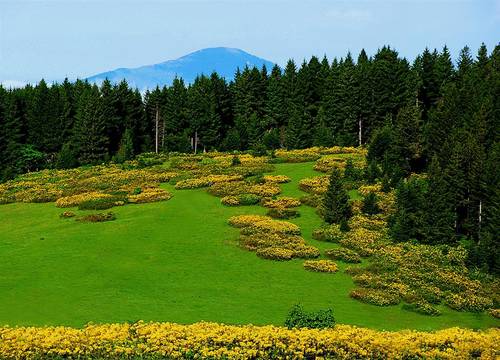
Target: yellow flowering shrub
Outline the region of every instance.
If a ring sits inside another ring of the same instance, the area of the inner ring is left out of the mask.
[[[350,296],[355,299],[371,304],[381,306],[396,305],[400,303],[400,298],[397,293],[392,293],[388,291],[378,289],[366,288],[358,288],[350,291]]]
[[[491,315],[492,316],[498,319],[500,319],[500,309],[490,309],[489,312]]]
[[[51,202],[56,201],[56,205],[60,207],[70,207],[79,205],[81,202],[95,200],[110,197],[112,193],[125,192],[132,195],[136,188],[158,187],[160,182],[166,182],[179,175],[175,172],[167,171],[160,167],[151,167],[143,169],[125,169],[116,165],[107,165],[65,170],[46,170],[22,175],[16,179],[0,184],[0,203],[11,202]]]
[[[319,148],[309,148],[307,149],[288,150],[280,149],[275,151],[275,156],[283,162],[295,163],[304,162],[309,162],[317,160],[321,156],[319,152]]]
[[[240,228],[249,226],[257,222],[267,220],[271,220],[271,218],[267,216],[257,215],[237,215],[239,216],[234,216],[229,219],[228,223],[232,226]]]
[[[128,195],[128,201],[131,203],[145,203],[161,201],[169,200],[172,196],[171,193],[166,190],[159,188],[146,188],[142,189],[141,193],[133,195]]]
[[[415,359],[419,358],[449,360],[479,358],[487,360],[497,358],[500,351],[500,330],[494,328],[482,331],[454,328],[430,332],[406,330],[397,332],[380,331],[340,324],[328,329],[289,328],[273,326],[236,326],[202,322],[188,325],[169,323],[139,322],[134,324],[116,324],[88,325],[81,329],[65,327],[0,327],[0,358],[8,360],[21,359],[69,358],[106,359],[138,358],[151,359],[167,358],[172,359],[198,358],[203,359],[388,359]]]
[[[184,180],[178,181],[175,186],[176,189],[192,189],[206,187],[210,186],[216,183],[223,183],[228,182],[239,181],[243,180],[243,176],[239,175],[210,175],[197,178],[192,178]]]
[[[293,258],[313,258],[317,257],[321,254],[318,249],[314,247],[306,245],[304,238],[300,236],[300,228],[296,225],[292,223],[284,221],[273,220],[269,217],[257,215],[240,215],[229,218],[229,224],[236,227],[241,228],[239,241],[241,247],[251,251],[256,251],[258,256],[268,259],[285,260]]]
[[[95,200],[99,199],[112,198],[112,195],[107,194],[99,192],[86,192],[88,193],[83,193],[75,195],[59,198],[56,202],[56,206],[61,208],[72,207],[78,206],[81,203],[86,201]]]
[[[223,205],[230,206],[236,206],[240,205],[240,201],[238,196],[225,196],[221,198],[221,202]]]
[[[330,260],[306,260],[303,265],[306,270],[318,272],[322,272],[333,273],[337,271],[338,267],[336,263]]]
[[[348,157],[337,155],[327,155],[329,156],[324,156],[317,160],[314,166],[314,170],[327,173],[332,171],[333,168],[337,169],[344,170],[348,159],[352,160],[354,167],[361,168],[365,168],[366,164],[364,157],[351,157],[353,156]]]
[[[262,203],[262,206],[270,208],[291,208],[300,206],[301,204],[300,200],[292,197],[279,197],[275,199],[264,199]]]
[[[369,256],[373,254],[375,250],[381,247],[384,241],[384,237],[382,233],[378,231],[374,231],[363,228],[354,228],[345,234],[338,242],[345,247],[355,251],[362,256]]]
[[[325,250],[325,255],[329,258],[336,260],[340,260],[349,263],[360,263],[361,259],[360,255],[356,253],[356,252],[346,248],[339,248],[335,249],[329,249]]]
[[[265,175],[264,174],[263,179],[265,182],[276,183],[287,183],[291,181],[290,177],[283,175]]]
[[[292,259],[294,255],[294,251],[286,248],[276,247],[267,247],[265,248],[260,248],[256,250],[256,254],[260,257],[265,259],[276,260],[288,260]]]
[[[321,194],[325,193],[329,184],[329,176],[317,176],[319,177],[306,178],[299,180],[299,187],[302,191],[313,194]]]
[[[319,148],[319,150],[320,154],[324,155],[339,154],[355,154],[360,156],[365,157],[367,153],[367,149],[360,147],[350,147],[332,146],[334,147],[324,148]]]

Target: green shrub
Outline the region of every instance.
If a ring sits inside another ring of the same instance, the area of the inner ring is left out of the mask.
[[[306,195],[301,197],[300,199],[301,203],[312,207],[317,207],[323,204],[323,198],[321,195],[313,194],[309,194],[311,195]]]
[[[284,208],[271,208],[267,211],[267,215],[273,218],[280,219],[287,219],[299,217],[300,215],[298,211],[294,209]]]
[[[119,206],[124,205],[127,201],[127,197],[115,196],[111,198],[106,198],[96,199],[84,201],[78,205],[78,210],[105,210],[111,208],[115,206]]]
[[[103,213],[91,214],[87,215],[77,218],[77,221],[86,222],[101,222],[112,221],[116,219],[116,216],[111,212],[107,212],[109,213]]]
[[[257,195],[253,194],[242,194],[238,196],[240,205],[254,205],[258,204],[261,200],[261,197]]]
[[[342,239],[343,235],[339,225],[333,225],[325,226],[318,229],[315,229],[312,234],[313,239],[321,241],[332,242],[338,242]]]
[[[321,310],[314,312],[305,312],[302,306],[297,304],[298,305],[293,306],[286,317],[284,325],[290,329],[293,328],[331,328],[335,326],[335,321],[332,309]]]
[[[358,255],[355,251],[345,248],[339,248],[337,249],[329,249],[325,251],[325,255],[330,258],[336,260],[340,260],[349,263],[359,263],[361,262],[361,258],[359,254]]]
[[[405,310],[420,313],[426,315],[434,316],[438,316],[441,315],[441,312],[430,304],[425,301],[417,301],[417,302],[409,304],[405,304],[401,307]]]

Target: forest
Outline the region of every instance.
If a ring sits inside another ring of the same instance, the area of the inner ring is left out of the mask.
[[[438,245],[464,245],[468,250],[468,262],[483,272],[500,273],[499,257],[500,199],[499,175],[500,149],[498,134],[500,117],[500,44],[490,52],[483,43],[474,56],[467,47],[463,48],[455,62],[446,47],[439,51],[426,49],[411,63],[386,45],[370,57],[362,50],[356,60],[349,52],[344,58],[331,60],[313,57],[299,65],[290,59],[285,67],[239,69],[231,82],[214,73],[209,76],[200,76],[190,85],[176,78],[172,85],[142,93],[125,82],[115,85],[106,80],[99,86],[80,80],[49,84],[44,81],[18,89],[0,89],[0,180],[6,181],[20,174],[45,169],[64,169],[110,162],[121,163],[145,152],[251,151],[255,155],[272,153],[278,149],[302,149],[314,146],[360,146],[368,148],[367,166],[359,176],[372,183],[381,182],[385,190],[396,189],[396,211],[389,221],[391,235],[396,241]]]

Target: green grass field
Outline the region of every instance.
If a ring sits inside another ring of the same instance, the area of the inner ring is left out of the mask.
[[[245,213],[265,214],[265,209],[257,206],[232,208],[222,206],[219,199],[208,194],[203,190],[176,190],[170,185],[163,185],[175,195],[170,201],[113,208],[118,220],[106,223],[82,223],[58,217],[62,210],[52,204],[18,204],[0,205],[0,325],[62,325],[81,326],[89,322],[95,323],[152,320],[190,323],[202,320],[236,324],[282,324],[289,308],[296,303],[301,303],[309,310],[332,307],[338,322],[380,329],[395,329],[411,328],[424,330],[456,326],[478,328],[498,326],[499,322],[489,315],[453,311],[441,305],[442,316],[430,317],[402,310],[401,306],[378,307],[350,299],[348,294],[353,285],[351,278],[342,271],[335,274],[314,273],[303,270],[302,260],[279,262],[260,259],[254,253],[238,248],[236,240],[239,231],[227,225],[229,216]],[[320,174],[312,171],[312,163],[276,165],[276,173],[291,176],[293,182],[282,185],[283,195],[298,196],[303,195],[296,185],[299,179]],[[300,206],[301,217],[293,220],[301,229],[307,242],[323,250],[334,245],[311,240],[311,231],[322,223],[312,208]],[[340,262],[341,270],[346,266]]]

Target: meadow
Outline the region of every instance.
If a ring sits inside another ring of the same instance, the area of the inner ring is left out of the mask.
[[[116,206],[111,209],[117,220],[97,223],[59,217],[63,210],[71,211],[76,218],[96,211],[80,210],[74,206],[63,209],[54,205],[53,199],[43,203],[7,201],[0,208],[0,324],[30,326],[60,325],[81,327],[88,323],[118,323],[142,321],[164,321],[186,324],[207,321],[228,324],[282,325],[289,309],[298,302],[310,310],[333,308],[336,322],[381,330],[399,330],[404,329],[431,330],[455,327],[478,329],[498,327],[500,321],[484,311],[456,311],[442,303],[435,305],[441,316],[430,316],[406,310],[403,302],[392,306],[375,306],[348,296],[356,287],[352,275],[344,271],[351,265],[337,260],[338,270],[332,274],[303,270],[304,259],[294,258],[288,261],[275,261],[263,259],[242,248],[238,240],[239,229],[229,226],[228,219],[234,216],[249,214],[264,215],[267,209],[260,205],[224,206],[219,198],[209,194],[203,186],[185,190],[170,180],[157,182],[169,195],[164,201]],[[288,176],[291,181],[278,184],[281,189],[280,196],[299,198],[307,193],[299,189],[299,180],[324,175],[313,168],[323,164],[314,157],[300,162],[275,163],[267,174]],[[301,216],[286,220],[299,226],[306,245],[315,247],[323,254],[326,249],[338,248],[338,244],[313,239],[312,232],[324,224],[314,208],[303,204],[297,208]],[[177,171],[184,168],[168,158],[160,167],[161,171]],[[354,188],[349,193],[352,200],[360,200],[363,195]],[[206,175],[188,169],[202,179]],[[361,267],[370,261],[364,256]],[[184,173],[176,183],[188,177]],[[346,154],[341,154],[347,158],[357,158]]]

